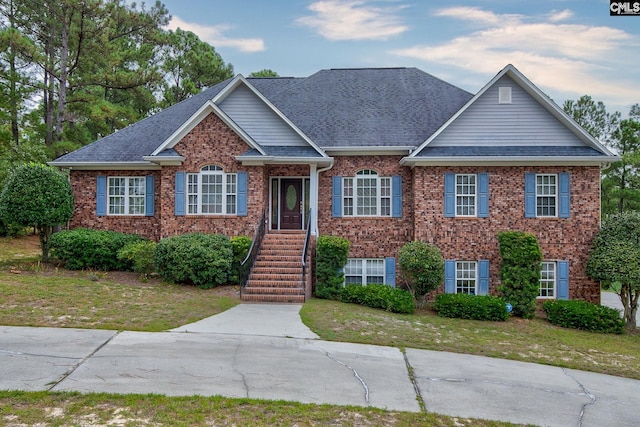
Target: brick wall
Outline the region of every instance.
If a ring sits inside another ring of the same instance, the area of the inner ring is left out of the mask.
[[[413,193],[411,169],[399,165],[401,156],[345,156],[335,158],[335,163],[332,169],[321,174],[319,182],[319,233],[325,235],[337,235],[349,239],[350,245],[349,257],[358,258],[378,258],[395,256],[401,247],[407,242],[413,240]],[[403,197],[403,214],[402,218],[382,217],[371,218],[363,217],[351,217],[333,218],[331,209],[332,181],[332,176],[354,177],[359,170],[370,169],[376,171],[380,177],[388,177],[398,175],[402,177]]]
[[[536,236],[545,260],[568,260],[570,269],[569,283],[570,287],[569,298],[600,302],[599,284],[586,277],[584,270],[592,240],[600,225],[599,176],[599,167],[460,167],[456,168],[438,167],[420,167],[414,169],[415,213],[415,238],[433,243],[439,247],[446,259],[471,260],[488,259],[490,263],[490,290],[494,294],[499,283],[499,270],[500,260],[497,237],[497,232],[505,230],[517,230],[529,232]],[[570,172],[571,209],[569,218],[524,218],[524,178],[526,172],[541,173]],[[489,176],[489,205],[490,213],[488,218],[444,218],[444,176],[445,172],[464,173],[488,172]]]

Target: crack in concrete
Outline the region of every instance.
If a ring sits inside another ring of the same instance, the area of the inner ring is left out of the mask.
[[[354,375],[360,382],[363,387],[365,394],[365,401],[368,406],[370,405],[369,396],[369,389],[366,383],[359,375],[355,369],[348,365],[338,360],[334,357],[328,352],[326,352],[326,356],[330,359],[339,364],[351,370]]]
[[[588,391],[584,385],[573,376],[564,368],[562,368],[563,373],[574,381],[575,381],[578,386],[582,389],[583,393],[587,395],[592,401],[583,404],[581,409],[578,421],[578,426],[581,427],[583,423],[585,412],[588,406],[594,405],[598,397]]]
[[[238,369],[236,363],[238,355],[241,345],[241,341],[238,340],[238,344],[234,353],[233,360],[233,368],[236,373],[239,374],[242,379],[242,381],[245,391],[245,396],[246,398],[250,398],[249,387],[247,383],[246,377],[243,372]]]
[[[48,387],[47,391],[51,391],[58,385],[72,374],[76,370],[90,358],[94,355],[104,347],[110,342],[118,335],[120,334],[120,331],[117,331],[112,335],[100,345],[93,351],[61,375],[59,379],[50,383],[50,387]]]
[[[413,386],[419,406],[421,411],[426,412],[426,403],[423,398],[415,377],[415,371],[411,365],[409,361],[408,357],[406,353],[406,349],[400,349],[401,353],[402,352],[407,370],[408,376]]]
[[[547,388],[535,387],[530,385],[526,385],[514,383],[510,383],[498,381],[482,380],[477,380],[462,378],[452,378],[430,377],[426,377],[425,380],[433,382],[440,382],[463,383],[467,382],[470,383],[475,383],[496,385],[508,387],[513,387],[515,386],[525,388],[531,390],[536,390],[548,393],[564,395],[582,395],[586,394],[590,396],[590,394],[584,391],[579,393],[575,392],[559,391]]]
[[[16,351],[0,349],[0,354],[16,355],[18,356],[23,355],[33,357],[42,357],[56,359],[60,359],[75,360],[79,359],[77,357],[63,356],[58,356],[43,354],[28,353]]]

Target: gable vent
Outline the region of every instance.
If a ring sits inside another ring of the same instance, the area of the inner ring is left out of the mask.
[[[498,90],[498,103],[501,104],[511,104],[512,102],[512,94],[511,87],[507,86],[508,87],[499,87]]]

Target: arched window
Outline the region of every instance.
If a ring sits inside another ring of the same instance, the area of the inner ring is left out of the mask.
[[[201,168],[199,173],[187,174],[187,188],[188,214],[236,214],[237,192],[237,174],[225,173],[221,167],[216,165],[208,165]]]
[[[379,177],[376,171],[368,169],[364,169],[356,173],[355,177],[345,177],[343,180],[343,216],[391,216],[391,202],[392,194],[390,177]]]

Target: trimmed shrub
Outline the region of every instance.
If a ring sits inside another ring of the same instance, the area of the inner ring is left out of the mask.
[[[514,231],[505,231],[498,233],[499,248],[502,260],[500,270],[501,285],[498,290],[503,294],[506,301],[512,304],[514,316],[530,319],[534,317],[537,307],[536,299],[539,293],[539,285],[542,254],[535,236],[529,233]]]
[[[154,261],[153,261],[156,243],[148,240],[141,240],[143,241],[133,242],[126,245],[118,252],[118,258],[132,263],[134,272],[141,274],[148,275],[156,271],[156,267]]]
[[[133,261],[128,259],[120,259],[117,254],[127,245],[144,241],[141,236],[105,230],[95,230],[79,228],[73,230],[61,231],[52,235],[49,240],[49,246],[51,257],[64,263],[65,268],[73,270],[88,269],[95,269],[105,271],[133,271]]]
[[[343,287],[340,292],[339,297],[341,302],[358,304],[370,307],[383,309],[390,312],[406,314],[411,314],[415,312],[415,303],[413,297],[409,292],[383,284],[371,284],[366,286],[354,285],[348,285]]]
[[[474,320],[502,321],[506,320],[509,316],[504,299],[493,296],[479,296],[467,294],[457,294],[449,293],[437,295],[435,299],[434,308],[438,315],[443,317],[469,319]]]
[[[349,241],[344,238],[336,236],[319,236],[316,243],[316,289],[315,294],[317,298],[334,299],[339,299],[339,295],[344,283],[344,275],[342,270],[347,261],[349,249]]]
[[[440,251],[436,246],[422,241],[414,241],[406,244],[401,248],[398,255],[399,259],[399,265],[403,278],[409,288],[416,298],[422,297],[428,293],[434,290],[443,283],[444,277],[444,261]]]
[[[191,284],[203,289],[207,289],[227,283],[232,263],[233,252],[231,242],[227,236],[216,234],[191,233],[162,239],[156,246],[154,257],[154,261],[161,277],[169,282]]]
[[[548,319],[552,324],[564,327],[584,330],[596,332],[622,334],[625,329],[625,320],[620,316],[620,311],[612,308],[579,300],[550,300],[543,303],[543,307]]]
[[[229,284],[241,285],[246,276],[248,273],[249,262],[241,267],[241,262],[245,259],[252,244],[252,239],[247,236],[237,236],[231,238],[230,241],[232,246],[233,256],[232,265],[229,280]]]

